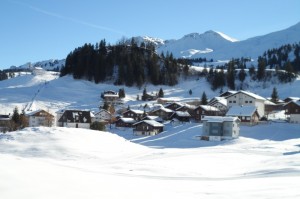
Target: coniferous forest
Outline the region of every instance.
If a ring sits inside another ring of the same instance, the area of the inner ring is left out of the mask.
[[[145,44],[143,42],[139,45],[132,39],[130,43],[126,42],[120,42],[116,45],[106,45],[105,39],[95,45],[87,44],[72,51],[72,52],[67,55],[65,67],[62,68],[61,72],[61,76],[72,74],[75,79],[85,79],[99,83],[109,80],[113,80],[116,85],[136,86],[141,87],[145,82],[149,82],[155,85],[163,84],[172,86],[178,83],[178,78],[180,67],[176,59],[174,59],[172,54],[167,53],[166,55],[162,54],[160,55],[156,54],[154,45],[150,43]]]

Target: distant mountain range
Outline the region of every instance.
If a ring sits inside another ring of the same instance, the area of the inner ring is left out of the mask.
[[[223,33],[210,30],[202,34],[196,33],[187,34],[180,39],[174,40],[164,40],[156,38],[146,37],[134,37],[139,42],[143,41],[146,42],[150,42],[154,43],[157,48],[158,53],[165,52],[172,52],[174,56],[178,58],[182,57],[189,58],[204,58],[218,60],[228,60],[232,58],[248,57],[255,58],[262,55],[266,50],[279,47],[286,44],[300,43],[300,22],[295,25],[283,30],[267,34],[268,35],[259,36],[240,41],[232,38]]]
[[[239,41],[223,33],[211,30],[203,33],[202,34],[196,33],[187,34],[180,39],[165,40],[146,36],[142,36],[132,37],[139,43],[143,42],[147,43],[150,42],[154,44],[158,53],[172,52],[174,57],[179,58],[201,58],[212,59],[216,61],[221,60],[229,60],[232,58],[237,58],[246,57],[255,59],[263,54],[266,50],[276,48],[286,44],[300,43],[300,22],[295,25],[283,30],[251,38],[241,41]],[[52,70],[58,67],[60,69],[65,63],[65,59],[60,60],[50,60],[33,63],[28,63],[20,66],[17,68],[40,67],[48,70]]]

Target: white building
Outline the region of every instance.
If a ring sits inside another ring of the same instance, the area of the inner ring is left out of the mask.
[[[265,105],[264,103],[266,99],[260,96],[253,93],[240,90],[240,91],[237,92],[226,97],[228,109],[234,106],[255,106],[260,117],[263,117],[265,114]]]
[[[226,139],[238,138],[239,136],[240,128],[239,126],[240,122],[239,118],[235,117],[231,117],[211,116],[206,116],[201,120],[203,121],[203,125],[202,129],[203,129],[202,139],[207,137],[209,141],[220,141]]]
[[[26,116],[28,119],[28,126],[31,127],[46,126],[50,127],[54,125],[54,116],[48,112],[43,110],[37,110],[26,114]]]
[[[110,123],[112,119],[112,114],[106,110],[105,109],[101,109],[100,111],[94,114],[95,118],[94,117],[95,121],[100,122],[106,122]]]

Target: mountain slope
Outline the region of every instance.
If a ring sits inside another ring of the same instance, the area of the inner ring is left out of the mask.
[[[220,60],[224,60],[233,58],[247,57],[256,58],[261,55],[268,49],[277,48],[285,44],[291,44],[300,42],[300,23],[283,30],[271,33],[266,35],[250,38],[246,40],[241,41],[237,41],[222,33],[213,31],[208,31],[202,34],[197,33],[193,33],[186,35],[180,39],[176,40],[165,40],[163,45],[157,45],[157,50],[159,53],[164,52],[172,52],[175,57],[179,57],[198,58],[200,57],[209,59]]]

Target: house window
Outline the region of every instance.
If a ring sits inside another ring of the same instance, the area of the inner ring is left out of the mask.
[[[246,117],[246,120],[250,121],[251,117]]]
[[[232,101],[229,101],[229,103],[232,103]]]
[[[295,113],[299,112],[298,111],[298,109],[295,109]]]
[[[249,101],[249,103],[252,103],[252,101]]]
[[[205,114],[205,111],[202,111],[202,114]]]
[[[235,99],[233,102],[234,103],[236,103]]]
[[[245,103],[248,103],[248,101],[245,101]]]

